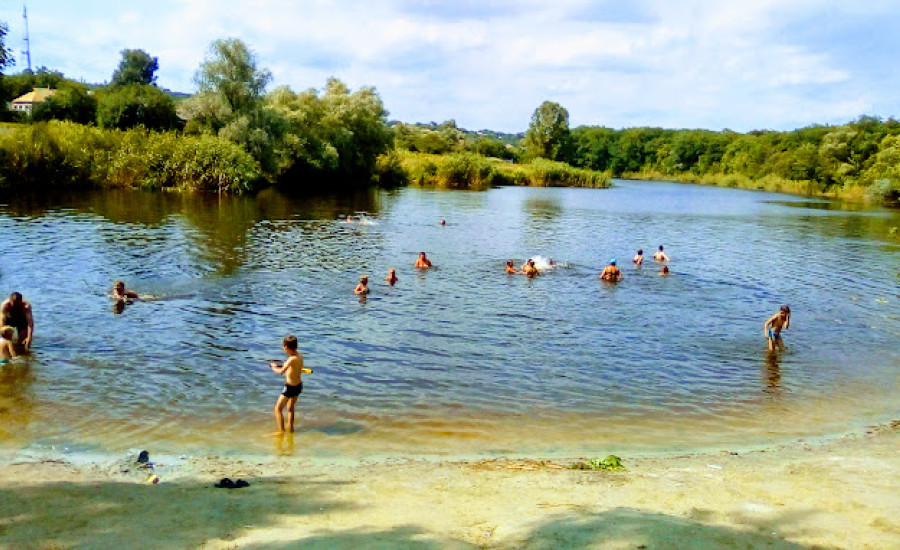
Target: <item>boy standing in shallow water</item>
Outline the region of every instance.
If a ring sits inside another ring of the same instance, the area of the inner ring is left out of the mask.
[[[791,312],[789,306],[785,305],[780,307],[780,311],[767,320],[764,326],[764,333],[768,341],[768,350],[774,351],[776,346],[783,351],[785,347],[780,334],[783,329],[788,329],[790,324],[790,318]]]
[[[275,405],[274,412],[275,420],[278,432],[282,434],[285,430],[283,410],[287,406],[288,412],[288,423],[290,432],[294,431],[295,404],[302,390],[302,383],[301,376],[302,372],[312,372],[311,369],[304,369],[303,355],[298,352],[298,339],[292,335],[283,338],[283,348],[288,357],[286,361],[280,365],[276,362],[271,362],[270,366],[274,372],[285,376],[285,386]]]

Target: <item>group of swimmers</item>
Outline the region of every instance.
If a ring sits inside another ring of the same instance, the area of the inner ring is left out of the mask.
[[[616,264],[617,262],[615,258],[612,258],[599,276],[599,279],[610,282],[617,282],[622,280],[624,276]],[[653,255],[653,259],[662,265],[659,274],[662,276],[668,276],[670,272],[668,266],[669,258],[665,252],[664,248],[661,244],[658,249]],[[639,249],[632,261],[636,268],[643,266],[643,249]]]
[[[19,292],[14,292],[0,306],[0,365],[7,363],[12,358],[30,350],[34,332],[34,323],[31,306]],[[297,336],[289,335],[283,339],[282,346],[288,358],[283,362],[269,362],[274,373],[285,375],[285,385],[276,402],[274,413],[277,430],[282,433],[287,429],[293,433],[295,404],[302,390],[302,373],[311,373],[312,369],[304,367],[303,356],[299,351]],[[790,306],[785,305],[764,323],[764,333],[770,351],[786,349],[780,333],[790,327]],[[137,292],[126,288],[124,281],[116,280],[110,293],[118,305],[143,299]],[[529,259],[517,270],[512,259],[506,263],[506,274],[523,274],[532,279],[540,273],[533,259]],[[616,282],[624,279],[614,257],[598,277],[602,280]],[[667,275],[669,271],[667,264],[670,260],[661,244],[652,259],[662,264],[660,275]],[[413,265],[417,269],[424,270],[433,267],[425,252],[421,252]],[[364,296],[369,293],[368,276],[364,274],[354,290],[355,294]],[[386,278],[387,285],[394,286],[398,280],[395,269],[391,267]],[[643,264],[643,250],[638,250],[632,261],[637,268]],[[284,409],[287,409],[288,422],[286,427],[284,416]],[[549,266],[556,266],[551,258]]]

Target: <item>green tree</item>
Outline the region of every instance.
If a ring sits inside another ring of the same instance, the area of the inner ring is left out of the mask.
[[[6,36],[8,33],[8,25],[4,22],[0,22],[0,77],[2,77],[5,68],[14,62],[12,51],[6,48]]]
[[[51,96],[34,106],[31,115],[32,120],[36,121],[59,120],[66,120],[82,124],[91,124],[95,122],[97,110],[97,101],[94,96],[90,94],[85,85],[69,81],[65,83]]]
[[[233,38],[216,40],[211,45],[208,54],[194,78],[200,92],[180,106],[179,113],[189,120],[185,130],[218,135],[239,144],[254,157],[268,174],[273,175],[277,169],[275,147],[283,125],[281,121],[265,108],[263,101],[265,88],[271,79],[271,73],[267,70],[258,68],[256,58],[242,41]]]
[[[251,113],[256,110],[271,79],[271,73],[267,70],[258,68],[256,58],[245,44],[237,38],[215,40],[212,44],[207,57],[194,78],[201,92],[214,92],[220,95],[234,114],[239,115]]]
[[[375,89],[365,87],[353,93],[339,80],[329,78],[323,95],[312,89],[298,94],[285,87],[273,91],[266,99],[267,111],[275,114],[274,118],[284,122],[283,131],[276,150],[282,181],[287,185],[307,185],[313,181],[308,177],[332,174],[339,177],[334,181],[342,183],[368,183],[374,172],[377,157],[387,152],[393,144],[393,133],[386,123],[387,112]]]
[[[559,160],[567,150],[570,136],[569,121],[569,112],[556,102],[544,101],[533,113],[529,127],[524,137],[525,153],[528,158],[546,158],[552,160]]]
[[[179,123],[173,99],[167,94],[155,86],[147,84],[130,84],[113,87],[101,95],[98,100],[97,119],[99,125],[106,128],[126,129],[141,126],[151,130],[166,130],[175,129]]]
[[[138,84],[147,85],[154,84],[156,80],[155,73],[158,69],[158,57],[151,57],[145,50],[135,49],[123,49],[121,52],[122,58],[117,69],[113,73],[111,81],[112,85],[117,86],[133,84]]]
[[[575,166],[601,171],[611,168],[615,144],[618,139],[618,133],[612,129],[600,127],[578,127],[571,131],[572,143],[572,154],[569,163]]]

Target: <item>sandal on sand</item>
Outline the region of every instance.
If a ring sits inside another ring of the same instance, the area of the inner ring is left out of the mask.
[[[231,489],[247,487],[250,485],[246,480],[240,479],[233,481],[228,478],[223,478],[219,483],[213,484],[217,488],[226,488]]]
[[[228,478],[222,478],[219,483],[213,484],[217,488],[226,488],[231,489],[236,487],[235,482]]]

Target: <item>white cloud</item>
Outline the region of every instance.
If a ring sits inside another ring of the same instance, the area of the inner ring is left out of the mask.
[[[526,128],[532,110],[545,99],[558,101],[570,110],[572,124],[653,125],[748,129],[850,119],[875,105],[894,105],[892,81],[861,83],[860,66],[842,66],[839,60],[794,37],[810,16],[843,11],[856,17],[897,17],[898,8],[886,0],[851,6],[824,0],[775,1],[699,0],[647,0],[629,3],[582,0],[441,3],[265,0],[249,3],[232,0],[161,0],[157,4],[98,2],[87,11],[66,3],[32,10],[40,31],[41,64],[63,69],[66,75],[91,81],[108,80],[123,48],[143,48],[160,59],[159,83],[181,91],[193,91],[192,77],[212,40],[231,36],[243,39],[258,55],[260,64],[272,70],[276,84],[302,89],[322,86],[328,76],[338,76],[352,87],[375,85],[393,116],[410,122],[454,118],[463,126],[514,131]]]

